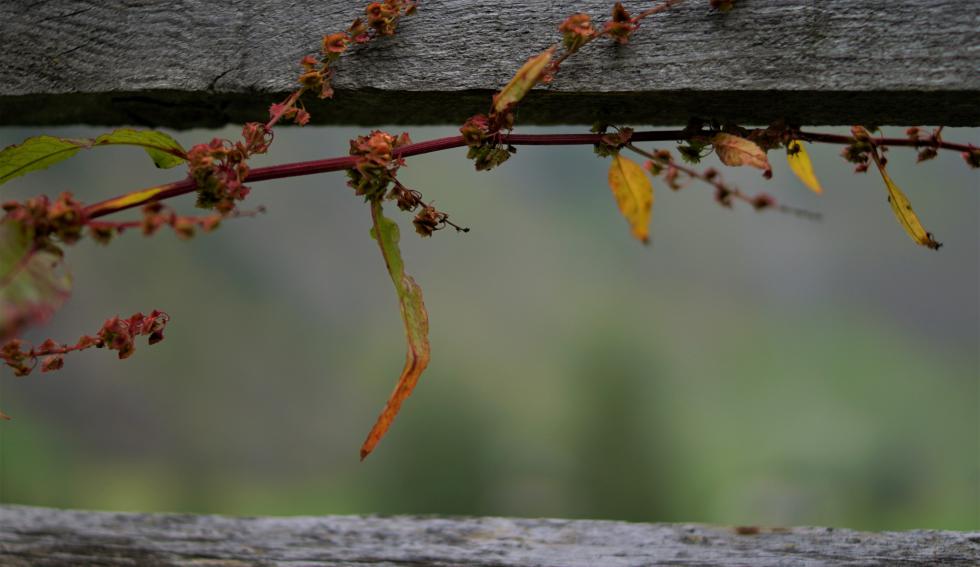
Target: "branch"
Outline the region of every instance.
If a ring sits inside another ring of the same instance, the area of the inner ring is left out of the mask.
[[[197,187],[193,179],[187,178],[180,181],[136,191],[87,206],[84,211],[87,218],[94,219],[149,203],[163,200],[193,192]],[[254,182],[346,170],[354,166],[356,158],[347,156],[297,162],[252,169],[244,181]],[[500,134],[500,143],[514,145],[593,145],[601,142],[603,134]],[[466,146],[462,136],[452,136],[410,144],[394,150],[394,156],[403,158]],[[631,141],[639,142],[688,140],[704,133],[683,130],[636,132],[632,134]],[[850,145],[856,140],[850,136],[801,131],[798,135],[806,141],[839,145]],[[929,144],[906,138],[872,138],[872,143],[877,146],[921,147]],[[971,145],[940,141],[938,147],[945,150],[968,152],[976,148]]]

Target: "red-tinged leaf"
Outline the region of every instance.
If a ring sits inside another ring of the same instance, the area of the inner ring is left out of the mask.
[[[531,88],[537,84],[550,63],[555,48],[553,47],[529,59],[518,71],[506,86],[493,97],[494,112],[503,112],[508,106],[521,100]]]
[[[726,133],[717,133],[711,139],[711,143],[723,164],[730,166],[739,166],[746,165],[768,171],[771,167],[764,150],[750,140]]]
[[[430,347],[428,337],[428,316],[424,305],[421,288],[417,284],[405,271],[398,244],[399,240],[399,229],[397,224],[384,216],[380,201],[374,201],[370,204],[373,223],[372,237],[377,241],[398,296],[401,314],[405,329],[407,344],[406,362],[395,388],[361,448],[360,454],[362,460],[369,455],[384,435],[397,415],[403,402],[409,397],[430,360]]]
[[[617,153],[613,155],[608,174],[608,183],[615,198],[620,211],[629,223],[633,236],[645,244],[649,242],[649,227],[654,196],[652,184],[643,167],[631,160]]]
[[[80,150],[95,147],[114,145],[132,145],[142,147],[152,159],[157,167],[164,168],[174,167],[186,160],[186,153],[177,141],[170,136],[161,132],[149,130],[119,129],[92,139],[83,139],[61,138],[44,135],[30,138],[18,145],[11,145],[0,151],[0,184],[22,175],[45,168],[72,157]]]
[[[16,335],[27,325],[43,322],[60,307],[70,294],[71,280],[64,267],[61,255],[48,250],[35,250],[31,229],[9,220],[0,222],[0,341],[4,341]]]

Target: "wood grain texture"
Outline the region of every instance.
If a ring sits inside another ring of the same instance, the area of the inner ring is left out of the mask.
[[[68,565],[113,566],[324,566],[329,565],[507,567],[614,567],[660,565],[728,567],[738,566],[769,567],[975,567],[980,561],[980,533],[926,531],[869,533],[833,528],[794,528],[741,533],[751,531],[691,524],[644,524],[606,521],[541,519],[335,516],[243,518],[209,516],[71,511],[9,505],[0,507],[0,564],[7,566],[55,566]]]
[[[521,124],[587,123],[685,124],[693,115],[762,125],[781,118],[807,125],[849,123],[980,125],[980,2],[957,0],[743,0],[727,15],[709,9],[708,0],[690,0],[645,22],[629,45],[618,47],[603,41],[566,62],[556,82],[533,92],[521,110]],[[196,127],[260,119],[269,105],[294,87],[300,57],[317,51],[321,35],[342,29],[364,9],[362,0],[7,0],[0,4],[0,124],[130,124]],[[405,19],[397,35],[351,50],[338,65],[336,101],[310,104],[315,122],[338,124],[455,124],[489,106],[489,93],[503,85],[525,59],[558,39],[557,24],[570,13],[583,10],[604,21],[612,0],[513,1],[422,0],[418,15]],[[634,0],[626,5],[637,10],[650,4]]]

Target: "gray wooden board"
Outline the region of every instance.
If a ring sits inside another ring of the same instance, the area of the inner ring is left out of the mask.
[[[708,0],[687,0],[644,23],[629,45],[618,47],[603,41],[567,61],[555,82],[532,93],[518,117],[523,124],[592,123],[683,125],[693,116],[761,125],[779,118],[802,124],[911,124],[980,125],[980,0],[739,0],[734,11],[724,14],[709,9]],[[300,57],[317,51],[322,34],[342,30],[362,11],[367,0],[4,0],[0,2],[0,119],[2,125],[68,124],[136,124],[185,128],[262,119],[269,104],[294,88]],[[351,50],[338,65],[336,100],[309,103],[314,122],[338,124],[451,124],[488,109],[490,93],[504,84],[524,60],[560,38],[556,26],[568,15],[581,10],[604,22],[613,0],[514,1],[421,0],[418,14],[403,21],[398,34]],[[636,11],[652,4],[634,0],[625,4]]]
[[[73,511],[10,505],[0,506],[0,566],[121,565],[158,566],[323,566],[328,565],[508,567],[644,566],[657,565],[729,567],[918,567],[953,566],[974,567],[980,563],[980,532],[916,531],[871,533],[842,529],[811,527],[761,530],[744,536],[733,529],[693,524],[646,524],[606,521],[550,519],[335,516],[311,517],[237,517]]]

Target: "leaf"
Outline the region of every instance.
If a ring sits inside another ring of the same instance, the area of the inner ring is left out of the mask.
[[[71,277],[64,269],[61,255],[53,251],[34,249],[32,231],[19,223],[7,220],[0,223],[0,343],[15,336],[27,325],[42,322],[57,310],[70,294],[71,286]]]
[[[608,175],[608,183],[616,200],[621,213],[629,223],[633,236],[645,244],[649,243],[649,227],[654,196],[652,184],[645,171],[639,164],[617,153],[613,156]]]
[[[756,144],[750,140],[726,133],[717,133],[711,139],[711,143],[723,164],[730,166],[737,166],[746,165],[769,171],[771,168],[765,152]]]
[[[910,201],[892,180],[886,170],[879,157],[876,149],[872,149],[870,153],[885,183],[889,193],[888,199],[892,209],[899,222],[914,242],[937,251],[943,245],[932,238],[932,234],[926,231],[912,208]]]
[[[73,140],[44,135],[30,138],[18,145],[11,145],[0,151],[0,185],[16,177],[38,170],[46,168],[54,164],[69,158],[79,151],[82,147],[77,141]]]
[[[152,159],[157,167],[164,168],[173,167],[185,161],[186,153],[177,141],[165,133],[149,130],[119,129],[92,139],[83,139],[61,138],[45,135],[29,138],[20,144],[9,146],[0,151],[0,184],[22,175],[45,168],[72,157],[81,149],[112,145],[132,145],[142,147]]]
[[[791,140],[787,145],[787,160],[790,167],[793,172],[809,189],[818,194],[822,193],[822,188],[815,175],[812,163],[802,143],[797,140]]]
[[[398,245],[399,239],[399,229],[397,223],[383,216],[381,201],[371,201],[371,210],[373,226],[371,234],[378,244],[397,293],[407,341],[406,361],[396,386],[385,406],[363,444],[360,451],[361,459],[366,458],[385,434],[398,413],[403,402],[409,397],[430,360],[430,347],[428,337],[428,316],[424,305],[421,288],[417,285],[413,278],[406,274]]]
[[[530,58],[518,71],[506,86],[493,97],[494,112],[503,112],[508,106],[521,100],[531,88],[535,86],[550,62],[555,49],[551,47],[538,55]]]
[[[174,167],[186,161],[186,152],[176,140],[167,134],[158,131],[150,130],[118,129],[110,133],[102,135],[94,139],[94,145],[133,145],[142,147],[153,161],[156,167],[165,169]]]

